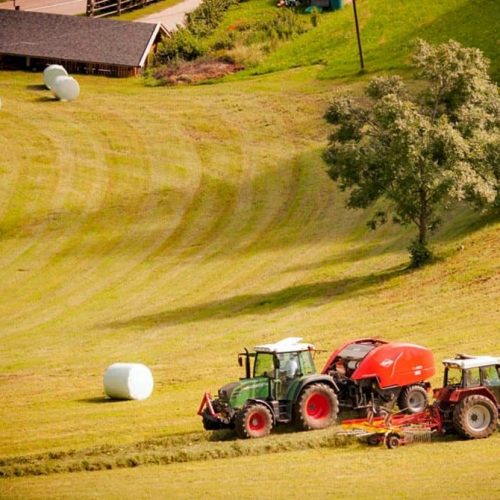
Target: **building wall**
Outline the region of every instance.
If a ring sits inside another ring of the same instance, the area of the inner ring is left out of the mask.
[[[83,62],[67,61],[56,59],[47,59],[24,57],[18,56],[0,55],[0,69],[18,69],[38,71],[43,71],[45,67],[51,64],[61,64],[70,73],[90,74],[117,77],[124,77],[137,76],[140,72],[140,68],[134,67],[128,67],[106,64],[99,64]]]

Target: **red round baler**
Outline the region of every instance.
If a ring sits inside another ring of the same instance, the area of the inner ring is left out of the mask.
[[[400,409],[410,413],[417,413],[424,410],[428,403],[428,392],[430,385],[427,380],[435,374],[435,366],[433,354],[429,349],[415,344],[383,341],[376,339],[359,339],[345,344],[331,354],[321,373],[332,376],[339,388],[338,396],[341,407],[357,410],[383,407],[392,408],[397,401]]]

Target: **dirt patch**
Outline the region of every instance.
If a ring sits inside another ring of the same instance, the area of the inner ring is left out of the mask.
[[[154,73],[154,78],[163,82],[168,85],[189,84],[215,79],[234,73],[243,69],[243,66],[231,62],[215,59],[209,59],[203,58],[193,61],[180,61],[157,69]]]

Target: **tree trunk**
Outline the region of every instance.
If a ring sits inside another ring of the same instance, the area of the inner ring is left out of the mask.
[[[419,231],[418,238],[410,245],[409,249],[411,257],[411,267],[416,268],[423,266],[432,259],[432,254],[427,245],[427,236],[429,220],[429,210],[427,197],[427,193],[425,187],[421,186],[419,190],[419,196],[420,200],[419,207],[418,220],[415,221]]]
[[[419,224],[418,225],[419,233],[419,237],[418,241],[421,246],[426,247],[427,243],[427,231],[428,223],[427,202],[427,198],[425,189],[421,187],[420,190]]]

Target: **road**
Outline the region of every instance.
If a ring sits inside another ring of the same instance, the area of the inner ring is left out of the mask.
[[[83,14],[86,10],[86,0],[63,0],[59,1],[55,0],[15,0],[15,5],[19,6],[21,10],[45,12],[48,13],[72,15]],[[9,9],[14,9],[14,0],[0,3],[0,8]]]
[[[85,13],[86,9],[86,0],[15,0],[15,5],[19,6],[22,10],[71,15],[76,15]],[[164,10],[144,17],[137,20],[139,22],[156,23],[160,22],[170,31],[174,30],[177,25],[183,23],[185,14],[192,11],[200,4],[202,0],[185,0],[177,4]],[[0,8],[9,9],[14,9],[14,0],[0,3]]]
[[[200,4],[202,0],[185,0],[177,4],[162,11],[150,15],[137,20],[141,22],[156,23],[160,22],[166,28],[170,31],[174,30],[178,24],[183,24],[184,20],[185,14],[194,10]]]

